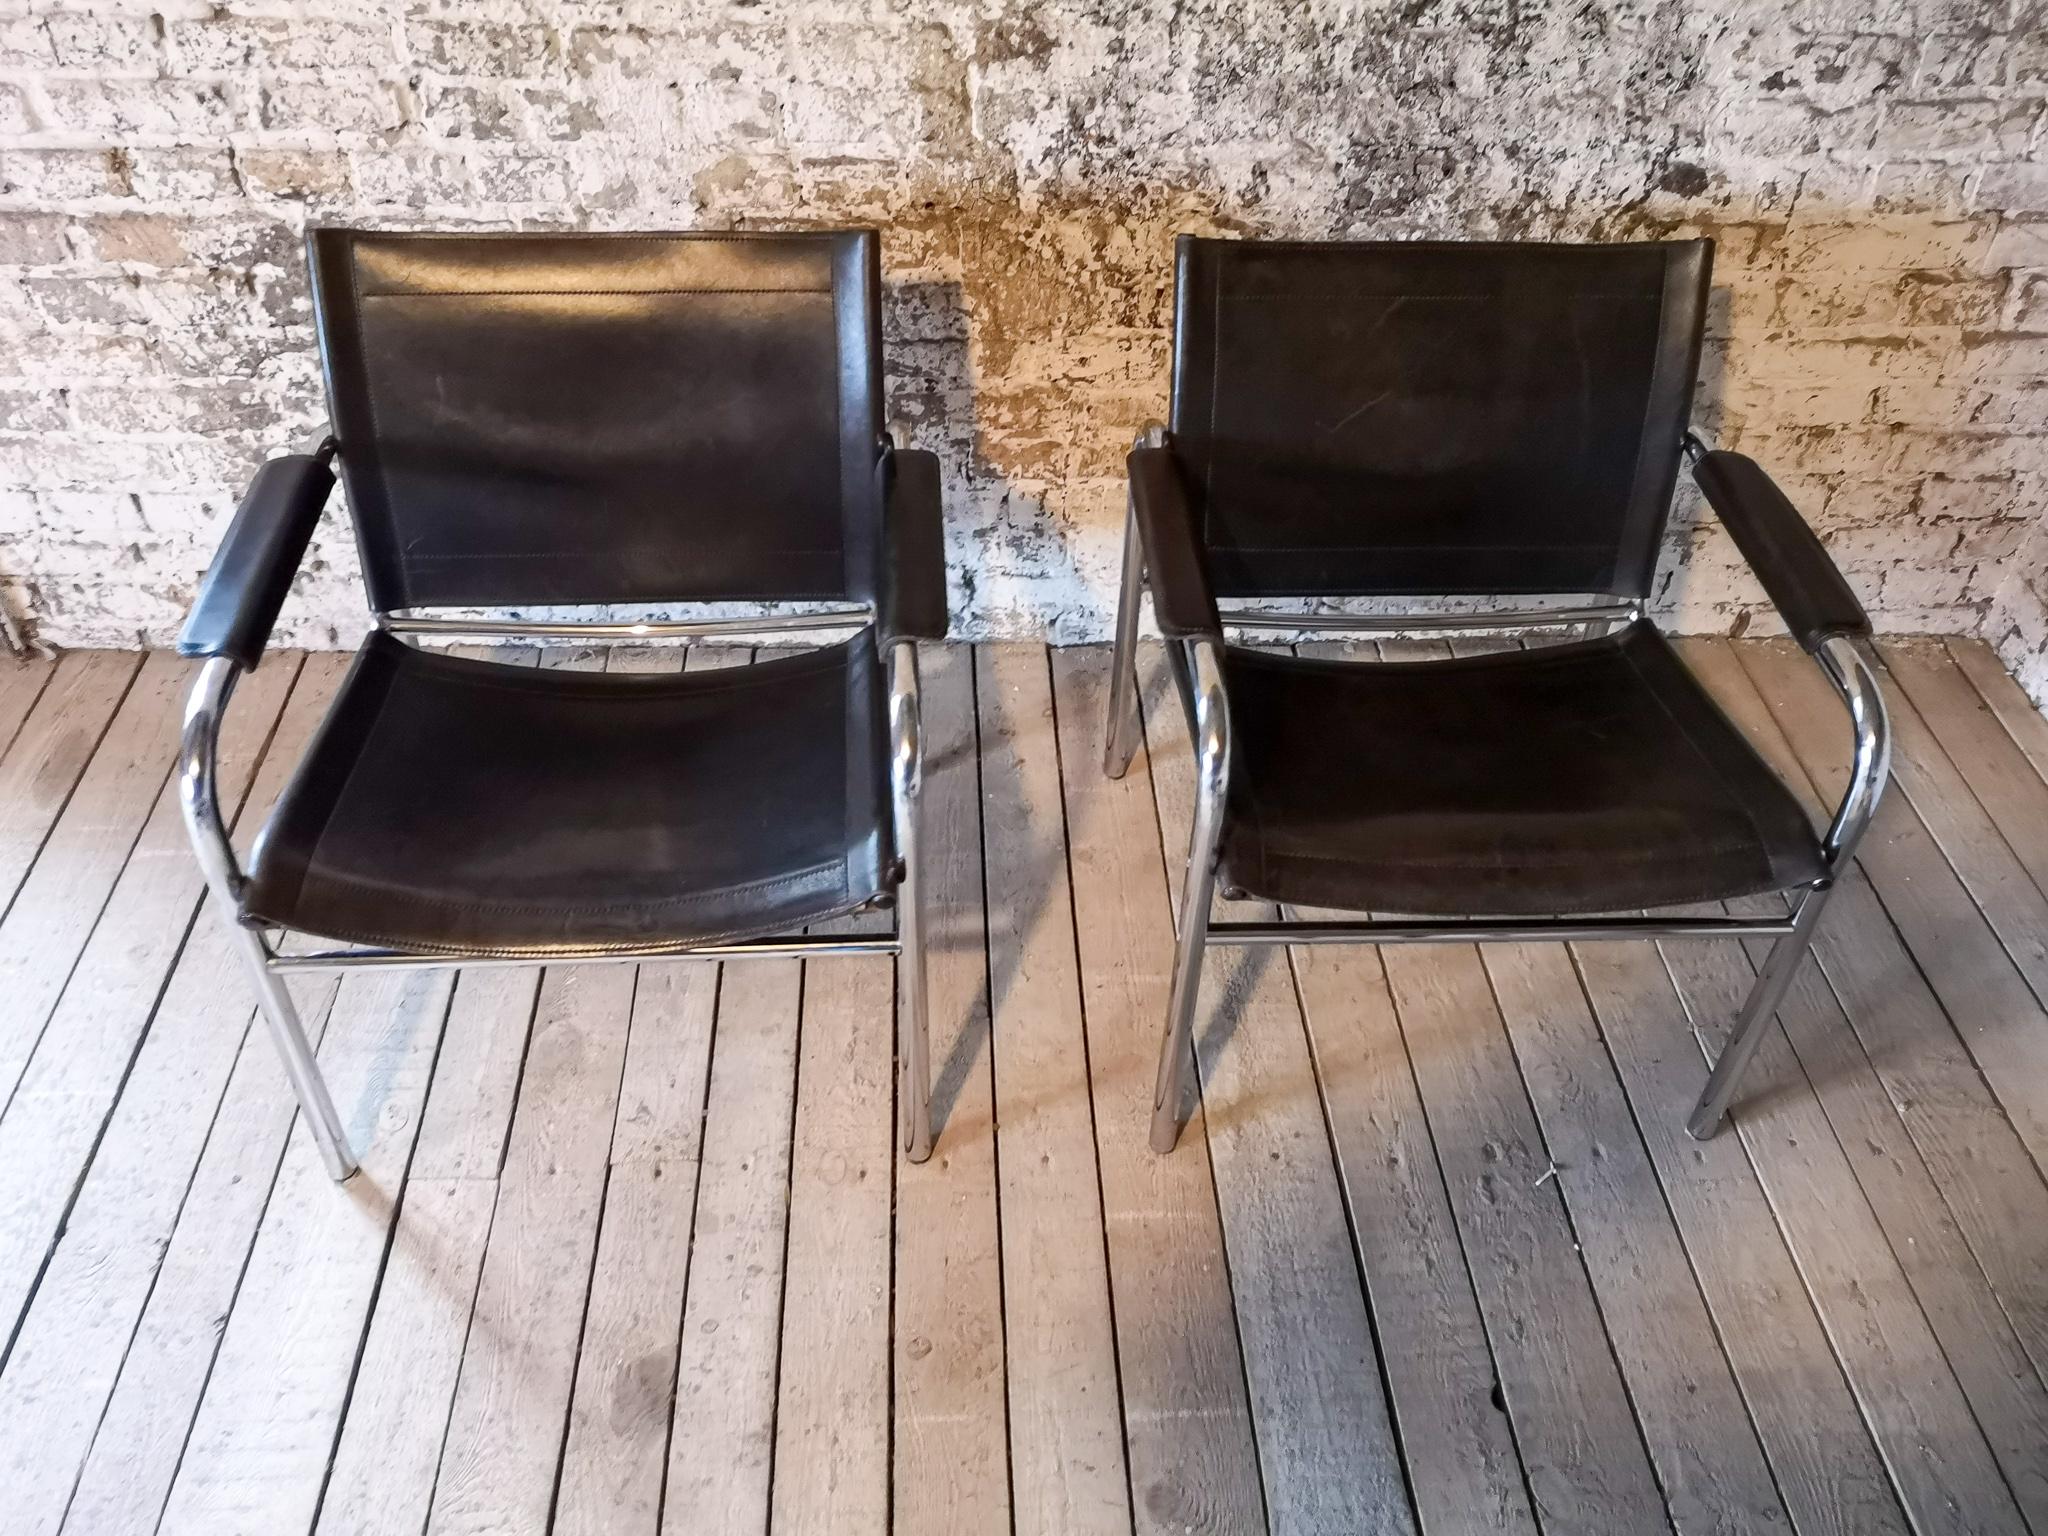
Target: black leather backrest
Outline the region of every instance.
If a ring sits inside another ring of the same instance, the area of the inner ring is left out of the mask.
[[[1647,592],[1675,478],[1697,367],[1711,256],[1710,241],[1577,246],[1467,243],[1277,244],[1182,238],[1178,247],[1172,416],[1172,442],[1200,498],[1213,588],[1224,596]]]
[[[309,237],[330,406],[374,607],[871,597],[881,410],[877,236],[871,231],[787,234],[623,235],[438,235],[317,229]]]

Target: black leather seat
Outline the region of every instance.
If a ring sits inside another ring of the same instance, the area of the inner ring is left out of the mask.
[[[1306,906],[1445,916],[1575,914],[1706,901],[1795,887],[1826,872],[1820,844],[1802,808],[1708,697],[1656,630],[1640,622],[1607,639],[1441,660],[1363,665],[1229,647],[1224,662],[1236,749],[1221,847],[1221,883],[1269,899]]]
[[[330,938],[435,953],[500,956],[712,942],[785,931],[859,907],[884,889],[889,801],[881,754],[883,687],[871,642],[860,640],[738,668],[682,673],[610,673],[530,669],[421,651],[378,633],[362,650],[331,713],[255,849],[244,906],[254,918]]]

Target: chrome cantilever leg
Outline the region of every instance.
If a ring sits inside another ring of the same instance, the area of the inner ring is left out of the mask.
[[[1747,1067],[1755,1055],[1808,946],[1829,894],[1843,876],[1887,782],[1890,753],[1889,721],[1874,672],[1852,640],[1838,636],[1826,638],[1815,656],[1849,709],[1857,739],[1850,782],[1823,842],[1829,874],[1804,897],[1794,916],[1793,930],[1773,945],[1686,1127],[1696,1139],[1709,1139],[1720,1131]]]
[[[1166,1028],[1157,1072],[1150,1140],[1154,1152],[1172,1152],[1182,1129],[1194,1016],[1199,993],[1229,770],[1229,719],[1216,644],[1205,640],[1190,645],[1190,666],[1193,674],[1198,782],[1196,807],[1180,907],[1176,952]]]
[[[181,806],[192,845],[217,908],[251,970],[262,1011],[304,1116],[331,1176],[340,1182],[358,1171],[346,1135],[282,977],[271,969],[262,938],[242,923],[239,896],[242,880],[220,813],[214,774],[219,726],[239,671],[233,660],[217,657],[206,660],[188,700],[182,735],[179,775]]]
[[[898,992],[897,1099],[900,1148],[912,1163],[926,1162],[932,1152],[925,910],[918,831],[918,805],[921,789],[921,716],[916,646],[911,642],[898,642],[891,647],[891,778],[896,848],[904,870],[897,901],[899,949],[897,962]]]

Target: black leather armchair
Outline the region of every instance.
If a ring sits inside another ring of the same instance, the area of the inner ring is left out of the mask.
[[[1751,459],[1706,449],[1687,430],[1711,261],[1711,245],[1267,244],[1183,238],[1178,249],[1171,428],[1149,428],[1129,457],[1130,501],[1104,768],[1120,777],[1136,747],[1135,643],[1142,596],[1148,590],[1198,752],[1198,794],[1151,1133],[1156,1150],[1170,1151],[1180,1131],[1202,957],[1207,945],[1684,937],[1777,938],[1688,1126],[1697,1137],[1714,1135],[1886,781],[1889,737],[1860,604],[1798,512]],[[1643,613],[1682,455],[1786,622],[1844,697],[1855,734],[1855,771],[1831,826],[1821,831],[1717,707]],[[1226,631],[1551,630],[1584,626],[1577,641],[1418,663],[1346,663],[1228,645]],[[1213,922],[1212,893],[1359,913],[1337,922]],[[1327,599],[1530,598],[1530,605],[1462,613],[1334,611]],[[1646,915],[1765,891],[1796,898],[1785,919]]]
[[[922,758],[916,645],[947,630],[938,464],[933,455],[896,448],[882,429],[877,238],[872,231],[783,235],[411,235],[328,230],[308,238],[334,436],[259,470],[202,585],[179,648],[204,661],[187,714],[180,779],[188,828],[211,890],[233,921],[308,1123],[337,1179],[355,1164],[284,983],[291,971],[887,952],[899,957],[899,1139],[913,1161],[930,1155],[924,937],[917,816]],[[237,675],[257,665],[334,481],[340,457],[376,625],[242,870],[226,837],[214,788],[216,737]],[[732,670],[594,674],[517,668],[421,648],[427,637],[620,639],[838,630],[846,639]],[[619,621],[593,605],[771,604],[764,615]],[[894,909],[893,935],[816,933],[814,926],[868,907]]]

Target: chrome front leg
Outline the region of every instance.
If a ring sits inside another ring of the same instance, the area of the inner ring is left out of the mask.
[[[1688,1121],[1688,1132],[1697,1139],[1709,1139],[1721,1129],[1741,1081],[1807,949],[1830,891],[1847,874],[1849,861],[1869,825],[1888,780],[1891,742],[1888,716],[1874,670],[1853,640],[1841,635],[1826,637],[1814,655],[1847,707],[1856,737],[1850,780],[1823,841],[1829,877],[1806,894],[1795,914],[1793,930],[1773,946],[1703,1093]]]
[[[916,645],[903,640],[892,645],[890,691],[891,779],[896,850],[903,872],[897,896],[899,1013],[897,1046],[899,1147],[912,1163],[922,1163],[930,1157],[933,1143],[929,1099],[929,1049],[926,923],[917,809],[921,790],[921,713]]]
[[[212,657],[205,661],[188,701],[181,740],[179,775],[181,806],[191,843],[216,906],[251,971],[263,1013],[308,1126],[333,1179],[349,1178],[358,1167],[283,978],[270,968],[269,954],[260,936],[243,923],[240,904],[242,879],[217,801],[216,760],[220,723],[240,669],[227,657]]]
[[[1195,742],[1198,778],[1196,806],[1181,900],[1174,970],[1167,1022],[1156,1078],[1150,1142],[1155,1153],[1172,1152],[1182,1128],[1194,1015],[1198,998],[1229,773],[1229,718],[1217,643],[1200,639],[1189,646],[1195,711]]]

